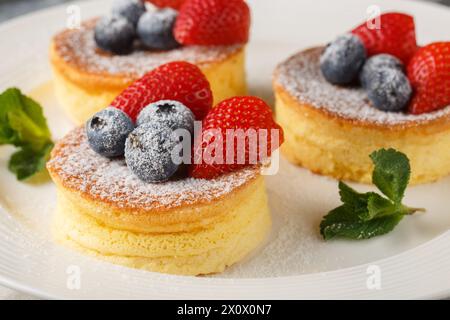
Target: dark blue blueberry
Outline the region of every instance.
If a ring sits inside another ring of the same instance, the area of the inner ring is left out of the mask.
[[[358,37],[352,34],[344,34],[326,46],[320,58],[320,67],[323,75],[330,83],[342,85],[348,84],[354,81],[357,77],[361,68],[365,61],[366,57],[366,51],[364,45]]]
[[[133,48],[133,44],[135,37],[135,29],[131,23],[126,18],[119,16],[103,17],[96,25],[95,29],[94,38],[98,46],[99,47],[104,50],[116,54],[126,54],[131,52]]]
[[[125,17],[129,22],[136,26],[142,14],[146,12],[145,6],[142,0],[114,0],[112,7],[112,14]]]
[[[171,129],[167,128],[156,127],[151,123],[144,123],[133,131],[128,137],[126,141],[125,152],[125,160],[130,170],[140,179],[145,182],[149,182],[154,183],[167,181],[178,170],[179,164],[174,163],[172,154],[180,142],[175,138]]]
[[[86,131],[89,144],[93,150],[103,156],[110,158],[120,156],[124,154],[125,144],[126,139],[131,132],[133,131],[134,127],[132,120],[122,111],[113,107],[109,107],[97,113],[90,119],[86,122]]]
[[[178,47],[179,45],[175,39],[173,33],[173,28],[178,12],[170,8],[164,8],[159,10],[151,12],[149,11],[142,15],[138,23],[137,30],[138,35],[142,43],[147,47],[151,49],[168,50]]]
[[[137,118],[137,124],[138,126],[144,123],[151,123],[155,126],[170,128],[171,130],[184,129],[188,131],[192,134],[193,132],[195,119],[192,111],[183,104],[177,101],[169,100],[162,100],[151,104],[150,104],[141,111]]]
[[[359,76],[360,78],[361,85],[365,88],[370,80],[373,74],[375,74],[378,69],[384,68],[397,69],[403,72],[404,68],[403,63],[399,59],[394,56],[387,54],[379,54],[371,57],[366,61],[362,68]]]
[[[401,70],[393,68],[382,68],[373,72],[373,73],[366,85],[366,88],[369,99],[376,108],[383,111],[392,111],[394,112],[403,110],[409,102],[412,92],[411,86],[409,80]]]

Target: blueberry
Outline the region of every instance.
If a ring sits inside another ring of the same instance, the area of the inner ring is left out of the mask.
[[[94,38],[97,44],[102,49],[117,54],[126,54],[132,52],[133,44],[135,37],[135,30],[133,26],[126,18],[119,16],[103,17],[96,25],[95,29]]]
[[[147,47],[151,49],[167,50],[175,48],[179,46],[173,35],[173,28],[178,12],[170,8],[164,8],[159,10],[151,12],[149,11],[142,15],[138,23],[137,30],[138,35],[142,43]]]
[[[352,34],[344,34],[326,46],[320,58],[320,67],[323,75],[330,83],[342,85],[350,83],[356,79],[360,70],[366,58],[366,51],[364,45],[358,37]]]
[[[401,70],[394,68],[388,68],[384,67],[373,72],[372,75],[366,85],[366,88],[369,99],[376,108],[385,111],[400,111],[405,108],[411,96],[412,92],[411,86],[408,79]]]
[[[103,156],[110,158],[120,156],[124,154],[125,144],[126,139],[131,132],[133,131],[134,127],[132,120],[122,111],[113,107],[109,107],[97,113],[90,119],[86,122],[86,131],[89,144],[93,150]]]
[[[177,101],[169,100],[162,100],[151,104],[150,104],[141,111],[137,118],[137,124],[138,126],[144,123],[152,123],[156,126],[165,127],[174,130],[182,128],[188,131],[192,134],[193,132],[195,119],[192,111],[183,104]]]
[[[390,68],[397,69],[403,72],[404,68],[403,63],[399,59],[394,56],[387,54],[379,54],[371,57],[367,60],[363,66],[359,76],[361,84],[365,89],[366,86],[373,74],[381,68]]]
[[[130,23],[136,26],[141,16],[146,11],[145,6],[142,0],[114,0],[112,7],[112,14],[125,17]]]
[[[162,182],[166,181],[177,171],[179,164],[174,163],[172,159],[172,154],[175,148],[180,142],[175,138],[171,129],[155,126],[151,123],[145,123],[136,128],[127,138],[125,146],[125,159],[128,166],[133,173],[140,179],[145,182]]]

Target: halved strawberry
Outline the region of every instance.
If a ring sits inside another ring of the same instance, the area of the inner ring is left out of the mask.
[[[211,179],[225,173],[237,170],[243,167],[260,163],[269,157],[273,151],[281,145],[284,140],[282,128],[274,121],[271,109],[264,101],[256,97],[234,97],[220,103],[210,111],[202,123],[202,132],[197,136],[194,148],[193,162],[189,171],[191,176],[197,178]]]
[[[203,119],[211,108],[213,102],[213,98],[209,82],[197,66],[187,62],[178,61],[162,65],[146,74],[127,88],[118,96],[113,101],[110,105],[125,112],[135,121],[140,111],[149,104],[161,100],[175,100],[180,102],[187,106],[194,114],[197,120]]]
[[[178,18],[175,24],[174,33],[176,40],[180,43],[186,45],[228,45],[248,42],[250,23],[250,10],[247,4],[242,0],[186,0],[180,9]]]
[[[149,2],[161,8],[170,7],[174,9],[179,9],[185,0],[146,0],[144,1]]]
[[[415,93],[409,105],[409,112],[413,114],[419,114],[440,109],[450,105],[450,42],[436,42],[420,48],[412,58],[407,68],[407,74]]]
[[[415,24],[412,16],[401,13],[393,12],[383,14],[373,19],[376,22],[370,25],[368,21],[364,23],[352,30],[352,33],[358,36],[362,41],[366,49],[368,57],[376,54],[385,53],[393,55],[400,59],[405,65],[417,50],[417,47],[415,31]],[[380,22],[378,25],[376,21]]]

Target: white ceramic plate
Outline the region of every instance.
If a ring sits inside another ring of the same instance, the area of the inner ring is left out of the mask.
[[[315,175],[282,161],[279,175],[268,177],[268,189],[274,224],[273,231],[265,246],[242,262],[222,274],[210,277],[191,277],[171,276],[129,269],[101,262],[60,247],[52,242],[49,232],[49,223],[55,203],[55,189],[51,182],[18,183],[5,167],[12,148],[0,147],[0,284],[41,297],[64,298],[176,298],[180,299],[275,298],[425,298],[450,296],[450,177],[437,183],[408,189],[405,202],[412,206],[426,207],[429,211],[425,214],[405,218],[395,231],[385,236],[366,241],[355,242],[345,241],[323,242],[318,234],[318,223],[324,214],[339,203],[336,181]],[[249,82],[253,93],[271,99],[271,72],[277,63],[297,50],[326,42],[366,18],[366,8],[376,2],[384,10],[398,9],[415,15],[418,29],[418,40],[422,43],[448,38],[450,26],[450,10],[444,7],[411,1],[394,1],[352,0],[328,1],[256,0],[251,2],[253,9],[253,36],[248,55]],[[43,105],[55,138],[59,138],[73,126],[58,108],[50,85],[51,75],[47,60],[47,51],[51,35],[65,27],[67,18],[66,6],[62,6],[17,19],[1,26],[0,90],[15,85],[32,94]],[[106,13],[110,1],[80,2],[82,18]],[[74,288],[73,276],[80,270],[80,289]],[[356,186],[362,189],[371,189],[367,186]]]

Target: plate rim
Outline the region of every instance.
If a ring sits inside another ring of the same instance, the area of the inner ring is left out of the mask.
[[[360,269],[370,265],[388,263],[398,260],[404,255],[410,255],[415,251],[428,247],[437,246],[441,243],[445,243],[447,238],[450,240],[450,229],[438,236],[415,247],[394,255],[368,263],[361,264],[345,268],[324,272],[311,273],[299,275],[267,278],[246,278],[241,280],[260,282],[268,279],[293,280],[301,280],[306,277],[313,275],[323,275],[334,276],[340,273]],[[69,5],[95,6],[95,4],[86,0],[82,0],[54,6],[23,15],[17,17],[0,24],[0,32],[26,22],[31,19],[35,19],[40,16],[45,16],[61,10]],[[5,276],[0,271],[0,284],[8,288],[32,295],[32,296],[47,299],[64,299],[68,297],[55,295],[46,290],[28,284]],[[425,296],[417,296],[418,298],[429,299],[438,299],[450,296],[450,285],[448,289]],[[410,0],[414,5],[418,4],[428,6],[433,6],[447,10],[450,14],[450,8],[437,3],[426,3],[422,1]],[[233,279],[219,278],[210,279],[207,282],[213,281],[219,283],[230,282],[236,282]],[[10,215],[7,209],[0,205],[0,213]],[[193,277],[175,276],[186,279]]]

